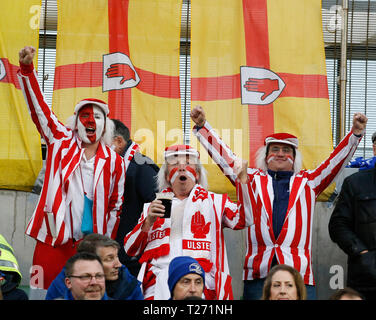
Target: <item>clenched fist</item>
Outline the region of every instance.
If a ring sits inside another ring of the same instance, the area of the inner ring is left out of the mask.
[[[364,114],[360,113],[355,113],[353,116],[353,123],[352,130],[354,134],[359,135],[363,134],[364,130],[365,130],[368,119]]]
[[[24,64],[27,65],[31,64],[35,55],[36,51],[36,50],[34,47],[30,46],[25,46],[24,48],[19,51],[19,61]]]
[[[191,111],[190,115],[193,122],[194,121],[198,127],[203,127],[206,121],[205,113],[202,107],[201,106],[197,106]]]

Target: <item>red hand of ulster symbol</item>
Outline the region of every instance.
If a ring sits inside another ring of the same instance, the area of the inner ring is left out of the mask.
[[[206,238],[206,234],[208,234],[210,230],[210,226],[211,222],[209,222],[205,224],[205,219],[203,215],[198,211],[192,216],[191,223],[191,232],[193,233],[193,237],[195,238],[202,239]]]
[[[117,77],[121,77],[120,84],[122,84],[126,81],[131,79],[135,79],[135,73],[128,64],[126,64],[120,63],[110,64],[110,68],[107,69],[106,76],[109,78]]]
[[[260,100],[264,100],[273,92],[279,90],[279,84],[277,79],[271,80],[273,79],[261,79],[249,78],[246,82],[244,86],[247,90],[248,91],[256,92],[260,92],[264,94],[263,95]]]

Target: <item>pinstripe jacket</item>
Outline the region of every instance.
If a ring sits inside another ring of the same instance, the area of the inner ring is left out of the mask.
[[[311,245],[314,209],[316,199],[319,195],[333,180],[339,172],[351,159],[361,138],[356,137],[352,132],[348,133],[327,159],[314,170],[303,170],[292,175],[289,185],[290,193],[288,207],[283,226],[279,236],[276,240],[273,233],[272,212],[274,196],[272,178],[268,173],[258,169],[248,168],[249,183],[245,184],[238,183],[232,169],[236,156],[214,131],[207,121],[204,126],[198,130],[194,127],[194,133],[213,159],[230,180],[237,188],[238,199],[244,206],[244,210],[253,218],[253,223],[247,230],[247,246],[244,266],[243,279],[250,280],[266,277],[270,269],[273,257],[275,254],[279,263],[291,265],[300,272],[306,284],[314,285],[311,256]]]
[[[77,170],[85,150],[81,146],[81,140],[77,134],[59,122],[57,118],[45,101],[37,80],[36,72],[32,65],[22,65],[18,73],[19,81],[33,121],[47,145],[47,154],[45,180],[37,206],[26,229],[26,234],[42,242],[55,246],[66,243],[70,239],[79,240],[83,236],[80,230],[82,212],[73,212],[72,207],[72,201],[83,201],[83,185]],[[123,159],[101,141],[100,142],[96,154],[94,165],[93,203],[93,231],[115,239],[122,204],[125,178],[125,165]],[[73,231],[73,225],[77,227]]]

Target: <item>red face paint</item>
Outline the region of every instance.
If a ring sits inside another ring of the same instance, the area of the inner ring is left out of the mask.
[[[197,177],[197,173],[195,169],[192,167],[188,165],[186,165],[185,168],[185,175],[189,178],[194,182],[196,182]],[[174,182],[179,175],[179,169],[176,167],[170,171],[169,178],[171,184],[174,183]]]
[[[82,107],[78,115],[79,121],[82,125],[83,127],[78,126],[79,134],[83,136],[82,137],[86,136],[88,140],[93,144],[96,140],[96,122],[94,117],[94,113],[93,106],[91,105],[87,105],[83,107]]]
[[[197,174],[196,170],[192,167],[188,165],[187,165],[185,169],[190,173],[193,175],[193,179],[191,179],[195,181],[197,178]]]
[[[178,168],[174,168],[170,171],[169,178],[171,185],[176,179],[178,175]]]

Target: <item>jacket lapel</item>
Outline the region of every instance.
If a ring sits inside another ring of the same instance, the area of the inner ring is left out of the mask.
[[[303,176],[295,176],[290,183],[290,191],[289,202],[286,216],[284,222],[286,222],[290,213],[292,208],[295,206],[296,202],[300,195],[302,191],[303,191],[308,180],[308,178]]]
[[[259,175],[255,175],[255,179],[256,187],[262,203],[263,207],[265,210],[269,224],[271,224],[272,218],[272,205],[274,197],[274,195],[272,183],[272,179],[269,175],[265,174],[261,174]]]
[[[93,191],[95,190],[100,176],[103,170],[103,168],[106,162],[106,158],[109,156],[107,151],[102,141],[101,141],[98,147],[97,154],[96,152],[96,157],[94,171],[94,182],[93,186],[94,190]]]

